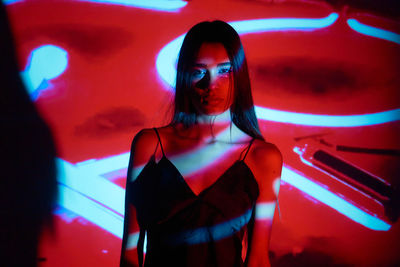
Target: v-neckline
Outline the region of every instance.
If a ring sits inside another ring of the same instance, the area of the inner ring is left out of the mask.
[[[246,167],[246,170],[248,170],[254,179],[254,175],[249,167],[244,161],[243,159],[241,160],[237,160],[224,171],[211,185],[205,188],[198,193],[200,194],[196,194],[189,185],[184,177],[174,164],[173,162],[168,159],[164,154],[161,159],[157,162],[154,163],[158,166],[162,160],[168,161],[166,162],[171,165],[175,171],[179,176],[179,177],[183,182],[187,188],[194,197],[199,198],[214,187],[214,186],[220,182],[221,178],[225,176],[234,166],[240,163]]]

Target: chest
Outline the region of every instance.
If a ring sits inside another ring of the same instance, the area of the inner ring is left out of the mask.
[[[195,149],[191,149],[184,153],[180,153],[176,155],[172,155],[171,151],[166,150],[165,154],[168,159],[181,175],[185,182],[193,192],[197,195],[217,182],[225,172],[231,168],[240,158],[243,150],[243,145],[221,144],[211,144]]]

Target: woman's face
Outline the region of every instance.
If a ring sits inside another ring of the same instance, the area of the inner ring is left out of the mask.
[[[191,73],[191,81],[193,92],[192,97],[192,101],[199,114],[214,115],[220,114],[229,109],[233,101],[231,94],[232,74],[232,66],[226,51],[223,45],[219,43],[203,43],[201,46]]]

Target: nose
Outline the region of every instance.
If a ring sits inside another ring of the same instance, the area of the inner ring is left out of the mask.
[[[201,89],[208,89],[210,85],[210,71],[209,73],[208,69],[204,75],[204,77],[196,83],[196,87],[200,88]]]
[[[206,90],[206,89],[211,90],[215,89],[217,82],[217,74],[212,71],[207,70],[203,78],[199,81],[198,81],[196,85],[198,88]]]

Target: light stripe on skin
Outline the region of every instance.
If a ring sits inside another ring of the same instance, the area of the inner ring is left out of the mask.
[[[378,231],[385,231],[389,230],[391,226],[385,222],[365,212],[343,199],[324,188],[308,180],[308,179],[285,166],[282,172],[282,181],[286,182],[323,203],[334,209],[343,215],[360,224],[370,229]],[[59,204],[65,208],[72,211],[102,228],[122,238],[123,218],[97,203],[94,199],[88,197],[83,193],[71,189],[61,184],[60,193],[63,197]],[[270,203],[259,203],[259,215],[256,219],[268,219],[269,215],[273,208]],[[84,191],[90,193],[90,189],[98,187],[95,183],[88,189],[84,189]],[[123,207],[123,203],[121,203],[121,210]],[[105,197],[109,198],[108,193]],[[110,202],[109,199],[104,202]],[[123,197],[123,192],[121,197]]]
[[[256,219],[261,220],[272,220],[275,206],[275,204],[270,202],[264,202],[266,203],[261,203],[256,205]],[[132,250],[137,248],[137,244],[139,239],[139,232],[136,232],[129,235],[127,246],[127,250]],[[227,227],[227,223],[228,225],[230,221],[214,226],[215,228],[211,231],[214,232],[218,232],[218,229],[222,229]],[[224,236],[228,236],[228,234],[223,231],[217,234],[220,238]],[[233,220],[239,220],[244,219],[239,217],[235,219]],[[193,234],[195,235],[199,235],[201,230],[198,232]],[[196,231],[199,229],[196,229],[192,231]],[[144,246],[144,250],[146,248],[145,244]],[[200,239],[196,240],[199,241]],[[194,240],[194,238],[191,239]]]
[[[207,242],[209,237],[209,231],[215,240],[219,240],[227,237],[234,233],[230,228],[232,224],[237,224],[235,231],[239,231],[244,225],[248,223],[251,215],[251,209],[243,215],[233,219],[217,225],[213,226],[208,229],[203,228],[199,229],[195,229],[177,234],[175,242],[176,246],[179,242],[179,241],[190,244],[197,244]],[[275,202],[264,202],[256,205],[256,219],[263,220],[272,220],[274,212],[275,206]],[[129,235],[128,242],[126,248],[129,250],[136,249],[139,238],[139,232],[137,232]]]
[[[249,221],[252,213],[252,209],[248,209],[244,214],[240,216],[212,226],[204,227],[183,231],[178,233],[170,234],[164,239],[161,241],[173,246],[184,244],[192,245],[210,242],[212,240],[217,241],[228,237],[234,234],[244,227]]]
[[[229,154],[229,152],[235,149],[234,147],[230,147],[223,144],[221,144],[219,149],[214,146],[212,147],[202,147],[193,151],[189,151],[185,153],[180,154],[176,156],[172,156],[168,158],[177,168],[184,177],[196,172],[210,165],[223,158],[224,155]],[[239,142],[243,140],[246,136],[241,133],[235,133],[234,131],[230,132],[230,127],[228,127],[220,133],[216,135],[216,139],[228,140],[228,138],[232,142]],[[145,165],[142,165],[134,168],[135,173],[139,174]],[[199,155],[208,155],[204,160],[204,157],[199,158]]]
[[[346,127],[352,127],[377,124],[400,120],[400,109],[391,110],[387,111],[370,114],[343,116],[334,116],[324,115],[304,114],[294,113],[270,109],[260,107],[256,107],[256,111],[261,119],[281,122],[315,126]],[[391,226],[375,217],[371,219],[371,215],[368,214],[347,202],[341,199],[340,205],[336,205],[331,201],[332,197],[340,199],[341,198],[328,191],[336,197],[330,196],[330,198],[325,198],[317,194],[313,194],[306,187],[311,185],[306,183],[304,187],[297,182],[296,187],[331,207],[353,220],[371,229],[378,230],[389,230]],[[174,50],[178,51],[179,47],[183,39],[183,35],[181,37],[168,44],[163,51]],[[121,158],[118,162],[128,161],[127,160],[129,153],[121,154]],[[186,170],[182,170],[182,174],[186,175],[194,171],[196,168],[189,168]],[[354,210],[356,211],[354,216],[349,213],[348,210]],[[293,185],[296,183],[291,183],[287,181],[285,176],[281,179]],[[139,173],[143,166],[141,166],[137,170]],[[301,177],[307,181],[313,183],[302,176]],[[173,70],[174,61],[171,65]],[[179,163],[179,158],[175,160]],[[285,166],[283,170],[288,170]],[[313,186],[319,187],[318,185],[314,184]],[[102,167],[104,170],[108,167],[104,167]],[[158,56],[157,62],[159,62],[159,58]],[[178,48],[174,48],[176,45]]]
[[[256,206],[256,211],[255,213],[256,217],[254,218],[261,220],[272,220],[273,218],[275,207],[276,206],[275,202],[264,202],[262,203],[257,203]]]
[[[126,247],[127,251],[128,250],[136,249],[138,242],[140,233],[138,232],[134,232],[136,233],[129,234],[128,237]]]
[[[76,164],[80,171],[90,173],[96,175],[101,175],[111,171],[123,169],[127,167],[129,162],[130,152],[125,153],[101,159],[90,159]],[[184,176],[197,171],[205,167],[214,162],[223,156],[224,154],[229,152],[229,149],[221,149],[219,150],[207,148],[200,148],[199,152],[204,153],[208,153],[209,157],[207,161],[200,165],[196,158],[198,154],[192,152],[192,151],[182,154],[178,156],[172,156],[170,159],[175,162],[176,161],[178,166],[182,166],[182,174]],[[223,131],[216,136],[216,139],[227,139],[228,137],[234,142],[240,142],[241,138],[240,136],[231,135],[229,127]],[[143,164],[134,168],[134,173],[140,173],[143,168],[144,168],[145,164]],[[194,162],[192,166],[187,165],[187,162],[184,164],[181,163],[189,158],[187,157],[192,158],[193,162]]]
[[[80,169],[82,164],[73,165],[63,160],[59,160],[63,166],[64,171],[62,176],[59,176],[59,181],[64,187],[64,192],[68,186],[75,191],[76,195],[66,194],[60,204],[64,207],[93,222],[108,231],[116,232],[111,228],[109,229],[107,225],[105,226],[100,222],[96,220],[92,220],[92,214],[97,212],[97,202],[119,213],[123,214],[124,198],[124,193],[123,189],[108,181],[102,177],[91,174],[90,168],[86,168],[82,173]],[[300,174],[290,169],[290,167],[284,166],[282,173],[282,181],[286,182],[312,197],[336,210],[345,216],[358,223],[370,229],[380,231],[385,231],[389,230],[391,226],[385,222],[365,212],[339,197],[331,192],[312,182]],[[268,218],[273,208],[268,202],[259,204],[258,218]],[[117,156],[118,160],[114,161],[117,166],[126,166],[127,162],[126,153]],[[104,213],[100,216],[103,216],[103,221],[107,221],[107,217],[114,221],[116,213]],[[86,208],[82,209],[74,209],[78,200],[82,200],[85,204]],[[113,157],[110,157],[99,161],[108,162],[113,162]],[[122,218],[121,222],[117,222],[122,230]],[[83,183],[81,177],[88,179]],[[75,198],[79,192],[79,198]],[[90,201],[95,204],[89,205]],[[117,170],[112,168],[110,171]],[[192,169],[187,172],[195,171]]]

